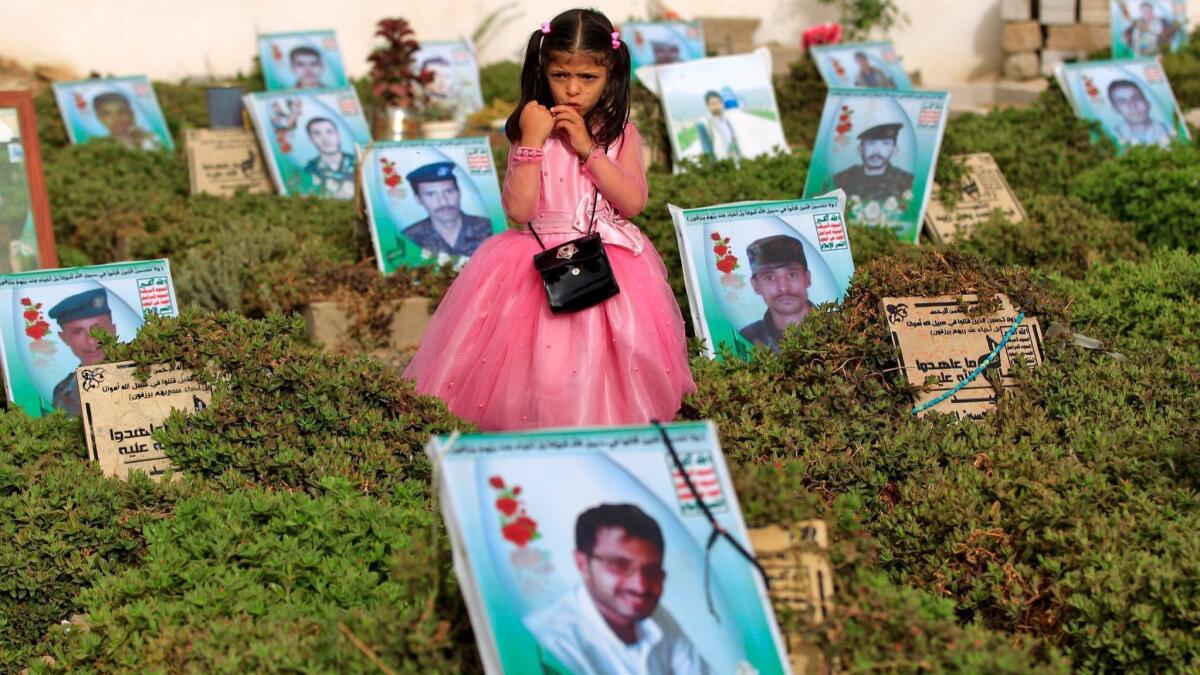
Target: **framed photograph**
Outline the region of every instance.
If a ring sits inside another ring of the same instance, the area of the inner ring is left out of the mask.
[[[657,67],[657,88],[664,107],[676,172],[682,171],[682,161],[706,156],[716,159],[740,160],[787,150],[771,78],[771,56],[764,47],[749,54],[709,58]]]
[[[258,35],[259,57],[267,91],[295,89],[316,89],[345,87],[349,85],[336,35],[332,29],[263,34]]]
[[[58,263],[37,133],[34,103],[29,91],[0,91],[0,247],[0,274],[57,267]]]
[[[1121,149],[1136,145],[1156,145],[1168,148],[1174,140],[1191,140],[1190,133],[1158,57],[1145,57],[1136,59],[1086,62],[1062,64],[1056,69],[1056,78],[1081,119],[1099,122],[1103,132]]]
[[[481,89],[479,69],[473,44],[467,39],[455,41],[437,41],[423,42],[420,49],[414,56],[415,72],[421,73],[427,70],[433,74],[433,80],[423,88],[433,102],[444,104],[456,112],[457,118],[462,119],[482,109],[485,104]]]
[[[31,416],[40,416],[57,409],[79,417],[81,408],[75,373],[79,366],[91,366],[103,362],[105,356],[90,331],[100,329],[125,341],[133,339],[147,315],[176,316],[178,307],[168,261],[164,259],[0,275],[0,355],[8,400],[20,406]]]
[[[273,182],[281,195],[301,195],[340,199],[354,198],[356,161],[355,144],[368,144],[371,140],[368,124],[355,90],[349,87],[334,89],[299,90],[248,94],[244,101],[258,135]]]
[[[789,672],[785,649],[760,573],[742,554],[753,552],[714,425],[708,421],[666,425],[674,456],[654,427],[621,427],[435,437],[426,448],[437,469],[443,513],[451,538],[456,574],[465,598],[486,673],[754,673],[776,675]],[[708,547],[713,530],[701,504],[743,550],[721,537]],[[685,473],[697,490],[686,488]]]
[[[890,41],[879,42],[812,46],[810,53],[824,81],[829,87],[906,90],[912,90],[913,86],[900,57]]]
[[[948,115],[950,94],[940,92],[832,88],[827,95],[804,192],[807,199],[839,188],[846,193],[846,219],[848,223],[891,228],[903,241],[917,243],[933,181],[933,176]]]
[[[622,39],[629,47],[633,69],[648,65],[663,65],[701,59],[706,57],[704,34],[702,24],[698,21],[687,22],[676,21],[644,22],[630,21],[619,25]]]
[[[381,272],[390,273],[401,267],[444,264],[450,262],[461,266],[489,236],[507,229],[507,219],[501,203],[501,192],[487,137],[457,139],[406,141],[375,143],[363,152],[362,190],[365,197],[377,262]]]
[[[695,333],[704,341],[705,354],[715,359],[723,346],[742,358],[749,358],[754,346],[765,346],[776,352],[786,327],[801,324],[809,312],[819,304],[842,301],[855,267],[843,218],[844,195],[839,191],[816,199],[742,203],[687,209],[669,205],[684,265],[685,280]]]
[[[174,150],[174,142],[152,86],[145,75],[127,77],[52,83],[53,90],[68,136],[72,143],[79,144],[98,138],[111,138],[129,148],[147,150]]]
[[[1112,34],[1112,51],[1114,59],[1136,58],[1178,52],[1188,41],[1187,19],[1187,2],[1183,0],[1110,0],[1110,7]]]

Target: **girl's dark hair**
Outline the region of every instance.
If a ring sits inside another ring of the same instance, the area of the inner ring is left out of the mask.
[[[520,136],[520,118],[522,110],[532,100],[550,108],[554,104],[545,71],[551,53],[586,53],[595,56],[608,70],[607,83],[596,106],[586,115],[585,120],[592,132],[595,140],[602,145],[612,144],[622,133],[629,117],[631,77],[631,59],[628,47],[623,39],[617,49],[613,49],[611,34],[615,29],[607,17],[599,11],[588,9],[572,9],[559,14],[550,23],[550,32],[544,35],[540,28],[531,33],[527,46],[521,76],[521,99],[505,124],[506,135],[510,142],[516,142]]]

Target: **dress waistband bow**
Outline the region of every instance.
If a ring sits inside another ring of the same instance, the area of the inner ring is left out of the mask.
[[[604,243],[628,249],[635,255],[641,255],[643,244],[640,229],[633,223],[616,212],[605,198],[601,195],[596,206],[594,220],[594,228]],[[587,234],[592,215],[593,192],[581,199],[575,211],[542,211],[532,219],[531,227],[535,227],[539,235],[552,234]]]

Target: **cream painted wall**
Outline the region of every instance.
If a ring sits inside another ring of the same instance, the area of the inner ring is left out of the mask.
[[[379,17],[401,15],[413,22],[420,39],[447,39],[469,33],[488,12],[502,5],[505,0],[435,0],[431,2],[375,0],[4,0],[4,20],[0,22],[0,55],[26,63],[61,64],[85,74],[91,70],[118,75],[144,73],[155,79],[177,79],[190,75],[226,75],[249,70],[255,50],[255,33],[329,27],[336,29],[352,76],[367,72],[366,56],[373,44],[373,24]],[[899,0],[911,22],[890,35],[910,69],[919,69],[927,86],[959,82],[997,70],[1002,56],[1000,48],[999,0]],[[762,19],[758,40],[795,44],[805,26],[833,19],[832,11],[813,0],[742,0],[736,3],[714,0],[669,0],[666,4],[686,16],[756,16]],[[524,0],[513,13],[514,19],[479,49],[482,63],[515,57],[531,30],[558,11],[577,5],[569,0]],[[616,20],[645,16],[645,0],[593,0],[594,5]],[[1193,20],[1200,15],[1200,0],[1189,0]]]

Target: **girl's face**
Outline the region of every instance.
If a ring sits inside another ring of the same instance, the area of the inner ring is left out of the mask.
[[[586,116],[598,104],[607,82],[607,67],[592,55],[585,53],[571,53],[551,52],[545,72],[555,105],[565,105],[575,107],[581,115]]]

